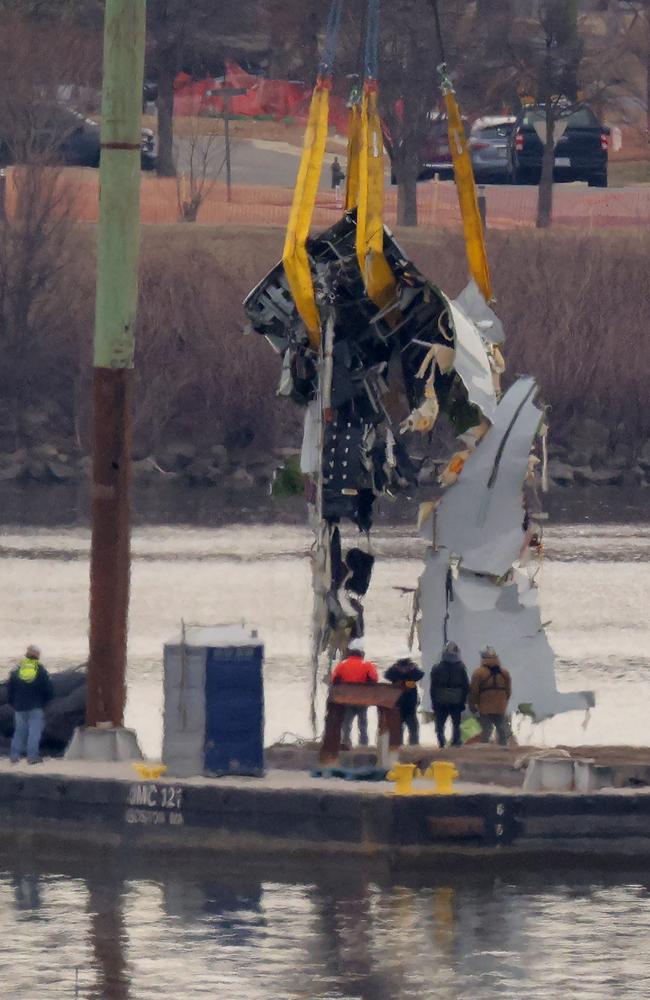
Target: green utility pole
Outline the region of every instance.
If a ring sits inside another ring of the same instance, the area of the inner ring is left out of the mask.
[[[146,0],[106,0],[105,12],[100,183],[100,217],[98,235],[97,280],[94,357],[94,439],[92,481],[92,530],[90,578],[90,650],[88,671],[87,726],[105,723],[122,727],[126,694],[125,678],[130,566],[130,489],[132,389],[140,233],[141,120],[145,40]]]

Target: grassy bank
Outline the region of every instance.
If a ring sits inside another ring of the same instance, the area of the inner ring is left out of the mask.
[[[159,454],[169,441],[192,439],[201,446],[223,444],[232,449],[266,449],[298,439],[299,413],[294,405],[275,396],[280,360],[258,335],[243,336],[242,298],[281,255],[282,231],[241,227],[216,228],[180,226],[144,228],[135,399],[135,441],[139,454]],[[646,404],[650,362],[647,340],[650,318],[647,284],[650,232],[608,229],[601,232],[494,232],[489,235],[489,249],[498,306],[508,334],[507,357],[509,374],[532,373],[539,379],[556,427],[589,414],[630,440],[641,441],[650,436],[650,413]],[[82,448],[88,443],[94,269],[92,228],[80,227],[74,230],[69,260],[51,281],[41,323],[31,323],[30,343],[22,345],[17,421],[15,394],[16,366],[5,356],[0,367],[0,388],[5,410],[0,445],[5,451],[20,444],[22,437],[76,436]],[[450,294],[458,294],[467,277],[461,234],[421,230],[397,235],[423,272]]]

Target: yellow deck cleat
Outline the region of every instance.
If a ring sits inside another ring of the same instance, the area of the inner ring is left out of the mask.
[[[395,782],[395,788],[392,794],[399,795],[410,795],[419,794],[412,787],[413,781],[417,774],[417,768],[415,764],[409,763],[401,763],[394,766],[392,770],[388,772],[387,776],[388,780]]]
[[[167,770],[167,765],[159,764],[154,765],[142,763],[133,763],[132,765],[134,769],[140,776],[143,780],[152,781],[158,780]]]
[[[459,773],[452,762],[444,761],[433,761],[425,773],[424,777],[433,779],[434,783],[434,787],[429,794],[434,794],[447,795],[458,794],[453,785],[454,780],[459,777]]]

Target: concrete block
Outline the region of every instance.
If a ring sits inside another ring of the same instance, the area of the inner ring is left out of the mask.
[[[123,728],[78,727],[64,755],[68,759],[95,762],[104,762],[142,760],[143,755],[138,743],[137,736],[134,730]]]
[[[574,766],[572,758],[556,757],[539,757],[531,759],[527,766],[523,787],[524,792],[552,791],[557,792],[572,790],[574,785]]]

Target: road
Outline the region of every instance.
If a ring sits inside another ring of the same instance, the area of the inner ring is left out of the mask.
[[[276,143],[263,140],[232,140],[231,148],[232,181],[236,184],[257,186],[262,185],[285,187],[294,187],[300,159],[301,150],[286,143]],[[202,172],[205,164],[206,176],[226,180],[225,157],[225,143],[222,136],[210,137],[201,136],[195,141],[185,138],[176,141],[178,173],[188,173],[193,159],[195,172]],[[327,153],[325,157],[320,186],[323,190],[330,188],[330,166],[335,155]],[[342,146],[342,160],[344,150]]]
[[[256,186],[265,185],[292,188],[295,182],[302,150],[287,143],[264,140],[246,140],[236,139],[231,142],[232,181],[236,184]],[[202,172],[204,162],[207,177],[225,180],[225,144],[222,136],[207,137],[202,135],[194,142],[186,137],[176,141],[178,169],[180,173],[189,173],[193,157],[195,172]],[[330,168],[335,154],[326,152],[320,183],[320,190],[328,190],[330,186]],[[562,184],[562,188],[570,187],[578,194],[590,190],[585,183],[574,183],[570,185]],[[346,147],[342,140],[339,158],[344,170],[346,165]],[[608,188],[612,193],[635,190],[634,185],[623,188]],[[386,176],[388,185],[390,172],[386,156],[387,169]],[[500,189],[503,185],[485,185],[489,188],[494,186]]]

